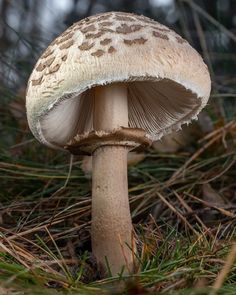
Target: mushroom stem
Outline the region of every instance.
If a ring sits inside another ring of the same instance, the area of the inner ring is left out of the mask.
[[[127,160],[128,148],[119,141],[117,145],[113,144],[105,143],[95,150],[93,155],[92,194],[92,226],[91,230],[92,242],[92,250],[99,263],[104,267],[108,264],[109,269],[113,275],[121,272],[123,268],[126,273],[133,270],[132,235],[132,224],[129,205],[127,177]],[[116,84],[97,88],[95,91],[95,107],[94,126],[95,130],[113,130],[122,126],[127,128],[128,124],[127,90],[126,85]]]
[[[114,84],[103,86],[99,86],[95,88],[94,117],[93,119],[94,129],[98,131],[112,131],[115,129],[122,127],[128,127],[128,113],[127,90],[127,85],[124,83],[114,83]]]

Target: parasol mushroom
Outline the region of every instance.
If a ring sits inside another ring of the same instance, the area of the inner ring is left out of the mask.
[[[108,12],[83,19],[70,27],[50,44],[38,61],[29,79],[26,102],[28,122],[34,136],[41,142],[52,148],[65,149],[74,154],[89,154],[93,156],[92,188],[92,225],[91,230],[92,250],[99,263],[104,266],[108,262],[112,274],[118,274],[123,268],[132,272],[135,247],[132,243],[132,225],[128,197],[127,174],[127,152],[140,145],[147,146],[164,135],[180,128],[182,124],[188,123],[197,116],[208,100],[210,92],[210,79],[208,70],[201,57],[183,38],[165,26],[144,16],[118,12]]]

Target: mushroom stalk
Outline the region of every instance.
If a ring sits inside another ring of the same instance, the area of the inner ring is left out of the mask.
[[[92,194],[92,226],[91,230],[92,242],[92,251],[100,264],[106,267],[108,263],[109,271],[114,275],[122,271],[123,267],[126,273],[133,270],[132,235],[132,224],[129,205],[128,193],[127,170],[127,160],[128,148],[117,140],[117,142],[109,143],[104,142],[101,146],[96,149],[93,155]],[[122,127],[128,127],[128,121],[127,88],[125,84],[113,84],[95,89],[95,96],[94,129],[98,131],[110,131]]]

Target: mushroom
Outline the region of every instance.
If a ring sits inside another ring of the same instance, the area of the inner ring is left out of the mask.
[[[39,59],[29,79],[26,100],[28,122],[32,132],[39,141],[52,148],[67,150],[73,154],[85,154],[93,156],[92,187],[92,224],[91,228],[92,250],[102,268],[108,266],[113,275],[123,271],[132,273],[136,248],[132,232],[133,231],[129,206],[127,178],[127,153],[140,145],[147,146],[156,140],[196,118],[198,114],[208,101],[210,90],[210,79],[208,70],[201,57],[183,38],[165,26],[144,16],[119,12],[109,12],[86,18],[74,24],[52,42]]]

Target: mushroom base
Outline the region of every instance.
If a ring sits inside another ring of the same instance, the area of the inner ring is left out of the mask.
[[[102,270],[107,269],[113,276],[124,271],[124,273],[133,272],[135,245],[132,233],[133,230],[129,205],[127,178],[127,159],[128,149],[124,146],[102,146],[97,148],[93,155],[92,196],[92,226],[91,230],[92,244],[92,250]]]

